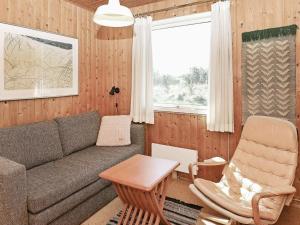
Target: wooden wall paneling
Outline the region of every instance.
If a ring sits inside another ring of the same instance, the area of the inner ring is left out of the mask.
[[[103,32],[102,30],[108,30],[105,28],[100,28],[101,32],[105,37],[105,39],[100,41],[104,42],[101,44],[101,48],[103,48],[103,51],[101,51],[101,58],[102,56],[106,56],[103,60],[103,67],[101,73],[102,77],[100,81],[99,80],[100,84],[102,83],[101,89],[103,101],[103,103],[101,106],[101,112],[104,112],[101,114],[109,114],[108,108],[111,108],[108,101],[107,100],[108,96],[108,92],[107,91],[111,86],[111,84],[107,82],[109,74],[108,75],[109,64],[110,58],[108,54],[109,54],[109,45],[108,32]],[[107,33],[106,36],[105,33],[106,33]]]
[[[79,51],[78,60],[78,71],[79,75],[78,80],[78,84],[79,96],[72,96],[72,114],[76,114],[80,112],[80,107],[79,103],[80,99],[79,97],[81,94],[81,87],[82,85],[81,80],[84,75],[82,74],[81,69],[81,59],[82,61],[81,54],[81,46],[84,44],[81,39],[80,34],[81,30],[80,25],[81,11],[79,8],[75,7],[74,8],[72,14],[73,21],[74,25],[73,27],[74,31],[74,35],[78,38],[78,53]]]
[[[14,20],[16,24],[22,24],[22,23],[26,26],[30,26],[31,24],[31,20],[32,18],[29,12],[32,11],[33,11],[29,3],[30,2],[21,2],[17,7],[18,11],[20,12],[19,14],[15,14]],[[18,109],[18,113],[17,122],[25,121],[27,123],[33,119],[34,115],[35,114],[31,113],[31,108],[34,108],[34,101],[32,100],[26,100],[28,101],[19,102]],[[26,8],[27,6],[30,11],[26,12],[23,10],[21,9]]]
[[[300,24],[300,1],[298,0],[297,1],[293,0],[285,0],[284,8],[284,17],[283,15],[285,25],[293,24],[297,24],[299,28]],[[300,140],[299,138],[300,120],[300,71],[299,64],[300,66],[300,50],[299,52],[300,44],[300,38],[299,29],[298,32],[296,36],[296,83],[297,90],[296,95],[296,105],[297,110],[296,114],[297,118],[296,123],[298,130],[298,140]],[[295,187],[297,188],[297,192],[296,196],[300,199],[300,167],[298,166],[295,181]],[[298,156],[298,164],[300,163],[300,156]],[[299,146],[299,153],[300,151],[300,144]]]
[[[78,33],[80,40],[81,44],[82,43],[79,47],[79,55],[80,59],[79,70],[81,75],[84,74],[84,76],[80,76],[79,81],[80,92],[78,105],[79,105],[78,109],[78,113],[84,112],[86,107],[86,96],[86,84],[88,75],[86,73],[86,65],[85,61],[86,56],[85,55],[87,45],[87,39],[85,30],[86,28],[86,22],[85,24],[86,18],[86,11],[80,10],[78,16]]]
[[[234,114],[235,121],[234,128],[234,133],[229,135],[229,157],[231,158],[235,150],[238,141],[240,137],[239,136],[241,132],[241,119],[238,115],[242,113],[241,102],[241,90],[239,87],[241,84],[241,80],[239,74],[239,69],[236,65],[239,59],[238,55],[240,46],[239,47],[238,42],[240,38],[240,36],[237,31],[240,24],[238,23],[237,16],[237,9],[239,6],[237,1],[232,1],[231,4],[231,13],[233,36],[232,35],[233,41],[233,45],[232,49],[233,55],[233,80],[234,86],[233,84]]]
[[[99,28],[107,30],[107,46],[108,44],[107,53],[107,61],[105,71],[104,69],[105,75],[104,73],[106,84],[104,90],[105,99],[105,103],[107,103],[103,106],[108,108],[104,109],[106,110],[107,114],[113,115],[115,111],[115,105],[114,107],[115,100],[115,96],[108,95],[110,90],[113,85],[114,78],[113,75],[113,70],[116,65],[113,64],[114,42],[112,39],[113,31],[113,29],[111,28]]]
[[[48,4],[48,31],[55,33],[61,33],[61,21],[62,15],[61,8],[61,4],[58,0],[53,2],[49,1]],[[63,97],[61,98],[52,98],[48,99],[48,109],[49,113],[48,115],[48,119],[61,116],[61,109],[65,98]],[[51,107],[52,103],[58,105],[55,107]],[[29,121],[25,123],[29,123],[31,121]]]
[[[54,98],[10,101],[4,101],[0,102],[0,127],[5,127],[20,124],[22,124],[51,119],[57,116],[69,115],[81,112],[96,110],[96,82],[94,81],[96,74],[95,64],[92,60],[92,54],[97,54],[92,51],[92,47],[96,45],[98,39],[91,34],[98,32],[99,27],[92,23],[92,17],[93,13],[87,10],[78,7],[68,2],[61,0],[25,0],[21,1],[7,0],[0,0],[0,22],[22,26],[60,34],[77,38],[79,39],[79,79],[80,91],[79,96],[74,96]]]
[[[111,114],[110,112],[113,108],[113,104],[110,104],[109,98],[112,96],[108,96],[108,91],[112,85],[112,79],[110,82],[109,78],[111,78],[110,68],[112,69],[113,67],[111,63],[111,56],[109,55],[111,51],[110,52],[109,35],[110,35],[107,28],[100,28],[101,30],[105,30],[107,34],[106,33],[106,38],[102,46],[103,47],[105,52],[106,53],[102,54],[106,56],[103,63],[104,65],[104,69],[102,72],[103,77],[102,82],[104,83],[104,87],[103,85],[102,89],[104,100],[104,105],[102,105],[103,109],[102,109],[105,113],[103,114]]]
[[[99,59],[103,58],[100,69],[100,79],[98,80],[101,94],[101,106],[100,110],[101,114],[105,115],[106,114],[110,114],[109,111],[112,107],[113,106],[109,102],[108,90],[111,88],[112,84],[112,80],[109,80],[109,76],[111,79],[111,74],[109,74],[109,68],[113,69],[113,65],[112,67],[109,67],[113,64],[110,64],[111,59],[110,52],[110,46],[109,33],[108,28],[102,27],[100,27],[98,33],[100,51],[100,55]]]
[[[108,114],[114,115],[115,113],[116,115],[115,105],[116,99],[116,95],[112,96],[107,93],[111,90],[111,88],[114,84],[115,76],[114,78],[115,70],[118,64],[114,64],[114,57],[116,49],[116,41],[114,37],[114,30],[113,28],[109,28],[108,31],[108,43],[110,43],[112,44],[109,44],[108,53],[109,60],[108,63],[108,68],[106,72],[107,84],[107,88],[105,93],[107,97],[106,99],[108,107]]]
[[[93,35],[93,30],[91,29],[95,27],[94,26],[90,13],[88,13],[87,16],[87,28],[86,33],[87,39],[86,58],[88,59],[85,66],[86,66],[86,70],[88,75],[88,81],[86,86],[87,98],[87,111],[90,111],[95,110],[96,106],[95,105],[95,84],[94,82],[95,78],[94,74],[95,69],[93,61],[95,58],[93,54],[94,45],[96,41],[93,41],[96,39],[92,39]]]
[[[114,72],[114,84],[121,89],[122,93],[121,95],[117,95],[116,103],[118,104],[118,109],[115,110],[116,114],[122,114],[124,105],[123,102],[126,98],[126,92],[124,88],[124,86],[122,82],[123,81],[122,76],[125,70],[127,69],[124,67],[123,58],[124,42],[122,38],[122,32],[115,32],[114,35],[117,40],[115,48],[117,48],[117,52],[116,50],[115,53],[114,59],[117,61],[115,62],[121,66],[119,67],[117,67]],[[118,48],[117,46],[121,46],[119,45],[123,46],[122,48]],[[127,31],[123,31],[125,35],[126,32]],[[126,104],[127,106],[127,101]]]
[[[91,33],[90,26],[91,28],[91,19],[89,14],[86,14],[85,25],[84,33],[86,44],[86,48],[85,46],[83,57],[85,57],[85,62],[83,66],[84,66],[84,72],[86,76],[86,80],[85,84],[84,91],[86,95],[86,100],[85,98],[86,104],[86,110],[84,111],[90,111],[92,104],[92,98],[91,96],[93,88],[91,85],[91,70],[90,72],[91,66],[91,60],[90,56],[91,50],[91,43],[90,39]]]
[[[79,30],[77,25],[78,15],[78,11],[79,11],[78,7],[74,6],[72,8],[72,22],[73,26],[71,36],[76,37],[78,37],[78,35],[77,35]],[[77,110],[78,106],[78,96],[72,96],[72,106],[70,115],[71,114],[75,114]],[[79,91],[80,89],[80,85],[81,85],[80,81],[80,77],[83,76],[80,72],[79,73]],[[80,45],[82,44],[78,39],[78,45],[79,43],[78,49],[80,49]],[[79,64],[80,64],[80,59],[78,55],[78,60]],[[78,70],[79,71],[79,67],[81,66],[79,65]]]
[[[3,102],[0,102],[0,125],[1,127],[6,126],[6,122],[7,124],[10,119],[5,115],[9,115],[4,111],[7,111],[8,107],[8,103],[7,105],[6,102],[1,101]],[[0,8],[0,21],[6,21],[8,20],[8,16],[9,6],[7,1],[3,1],[3,3]],[[7,119],[4,119],[5,118]]]
[[[95,51],[96,57],[96,82],[95,80],[96,84],[96,110],[100,112],[102,100],[101,89],[100,83],[99,82],[101,78],[102,66],[103,63],[100,63],[101,53],[100,43],[99,38],[99,30],[98,30],[96,31],[95,32],[95,36],[97,40],[96,43],[96,53]]]
[[[129,110],[131,98],[131,77],[129,78],[128,79],[127,74],[131,74],[131,61],[127,63],[127,57],[129,57],[128,54],[132,49],[132,39],[128,37],[132,37],[132,28],[125,28],[123,32],[124,32],[125,36],[125,38],[121,31],[118,36],[122,39],[120,44],[124,47],[119,51],[120,57],[120,64],[122,65],[122,69],[118,71],[119,75],[119,81],[120,81],[118,85],[120,87],[121,91],[121,95],[122,97],[119,102],[119,113],[122,114],[129,114],[130,112],[130,108]]]
[[[60,28],[61,26],[60,32],[73,36],[74,33],[73,28],[73,8],[74,6],[70,4],[61,4],[61,14],[63,15],[65,15],[60,17]],[[61,108],[60,112],[60,116],[65,115],[70,115],[72,112],[72,106],[73,100],[72,102],[72,97],[65,97],[64,96],[63,101],[60,102],[60,108]]]
[[[33,3],[35,3],[31,0],[32,1],[25,1],[27,2],[22,1],[21,9],[24,8],[23,7],[28,9],[27,11],[21,10],[20,23],[21,23],[21,21],[25,22],[25,26],[32,27],[36,26],[35,25],[34,14],[34,7]],[[27,101],[26,109],[27,111],[25,115],[26,115],[26,120],[29,124],[31,122],[29,121],[34,121],[35,117],[35,114],[31,112],[31,109],[35,109],[35,104],[34,100],[31,100]]]
[[[43,30],[43,23],[44,25],[43,17],[44,19],[43,13],[44,15],[43,6],[44,3],[45,2],[36,0],[31,3],[35,5],[35,6],[33,10],[34,25],[31,27],[35,27],[36,29]],[[41,99],[36,99],[34,102],[34,121],[43,120],[47,119],[46,118],[46,114],[44,108],[44,101]],[[13,122],[12,122],[9,124],[17,124]],[[16,113],[12,113],[12,115],[16,115]]]
[[[53,32],[57,29],[53,21],[55,21],[53,13],[55,14],[56,10],[52,7],[55,6],[57,2],[53,2],[53,4],[52,4],[48,1],[44,1],[45,4],[44,5],[45,15],[44,13],[46,23],[46,27],[45,31]],[[43,99],[44,103],[44,109],[42,109],[46,111],[46,119],[48,119],[52,117],[56,117],[54,115],[54,113],[57,107],[58,109],[58,105],[54,98]],[[24,100],[22,101],[17,101],[21,103],[29,100]],[[26,121],[24,121],[24,123],[29,123]],[[17,123],[20,124],[21,122],[21,121]]]
[[[103,101],[101,89],[100,80],[102,80],[103,62],[100,62],[100,59],[103,54],[102,55],[103,48],[101,48],[100,43],[101,34],[99,28],[96,33],[96,39],[97,37],[96,46],[96,50],[97,48],[96,55],[97,55],[96,62],[96,102],[97,106],[95,107],[99,110],[98,111],[102,113],[101,110],[103,103]],[[104,59],[103,60],[104,62]]]
[[[121,79],[120,73],[122,69],[123,71],[123,66],[121,62],[121,57],[120,53],[122,49],[123,48],[118,46],[123,46],[121,43],[120,37],[119,36],[119,32],[115,29],[111,29],[111,40],[115,40],[113,42],[113,49],[111,57],[112,59],[111,58],[112,65],[120,65],[118,66],[113,66],[112,74],[113,80],[112,86],[120,87]],[[118,114],[118,112],[120,109],[120,102],[118,102],[119,100],[120,95],[119,94],[115,94],[117,95],[113,96],[113,102],[114,106],[113,107],[114,111],[111,113],[115,114]],[[118,107],[116,107],[116,104],[118,104]]]
[[[123,47],[120,52],[121,56],[121,61],[122,69],[120,72],[121,77],[120,78],[120,83],[119,85],[121,89],[121,95],[118,97],[122,97],[120,101],[120,113],[123,114],[129,114],[130,112],[131,90],[131,76],[127,77],[129,76],[127,75],[132,73],[131,67],[132,65],[131,55],[132,47],[132,42],[133,30],[130,26],[129,28],[123,28],[123,34],[122,32],[118,33],[121,38],[121,43]]]
[[[117,46],[119,45],[123,46],[122,48],[118,48],[117,55],[117,63],[121,66],[119,67],[118,67],[116,71],[117,75],[115,79],[114,79],[114,83],[116,83],[117,87],[119,87],[121,91],[121,94],[118,94],[117,99],[118,107],[118,112],[117,110],[116,114],[124,114],[124,107],[125,105],[129,105],[128,102],[127,96],[126,83],[128,82],[126,74],[126,80],[124,84],[124,75],[126,72],[126,68],[125,66],[126,62],[124,62],[124,52],[125,46],[126,46],[123,38],[123,34],[126,34],[126,29],[125,31],[123,27],[122,32],[117,32],[117,40],[118,38]],[[117,80],[115,80],[116,79],[117,77]]]
[[[90,68],[91,73],[91,77],[92,77],[91,81],[91,85],[93,88],[93,93],[91,94],[92,96],[93,105],[91,108],[95,109],[93,110],[98,110],[97,95],[97,74],[98,70],[97,66],[98,55],[97,53],[98,47],[96,39],[97,37],[96,24],[92,22],[91,21],[92,26],[91,29],[92,33],[90,37],[91,45],[91,70]]]
[[[5,102],[5,108],[6,110],[4,112],[4,119],[7,120],[6,123],[7,124],[11,123],[9,122],[17,123],[18,119],[22,114],[19,114],[19,107],[21,107],[19,103],[14,101],[12,102]],[[14,10],[12,10],[12,6],[9,1],[8,3],[8,11],[6,12],[10,12],[7,16],[7,20],[11,22],[12,23],[18,23],[18,19],[17,15],[16,15]],[[15,110],[15,114],[14,116],[10,115],[10,111],[13,111],[11,110]]]
[[[114,35],[115,29],[111,28],[108,28],[108,39],[110,44],[108,44],[109,46],[108,51],[108,66],[109,66],[106,72],[107,84],[107,88],[105,92],[108,107],[108,114],[110,114],[112,115],[116,114],[115,102],[116,102],[116,95],[112,96],[108,94],[114,84],[115,77],[114,79],[115,70],[118,66],[117,65],[119,64],[114,64],[115,59],[114,58],[116,50],[116,41],[117,41],[114,37]]]

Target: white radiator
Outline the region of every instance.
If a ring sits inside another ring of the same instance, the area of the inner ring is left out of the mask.
[[[152,144],[152,156],[154,157],[167,159],[174,160],[180,162],[180,166],[175,170],[185,173],[189,173],[188,167],[190,163],[193,163],[198,161],[198,152],[195,150],[188,149],[170,146],[153,143]],[[196,176],[197,172],[197,167],[195,167],[193,172]]]

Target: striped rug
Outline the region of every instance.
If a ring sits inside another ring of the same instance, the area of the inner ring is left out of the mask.
[[[195,225],[200,213],[201,207],[196,205],[190,204],[171,198],[167,198],[165,202],[164,208],[164,212],[166,217],[171,224],[176,225]],[[117,215],[112,218],[107,224],[108,225],[116,225],[121,214],[121,210]]]

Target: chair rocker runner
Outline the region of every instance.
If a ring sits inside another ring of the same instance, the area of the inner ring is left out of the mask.
[[[225,167],[223,171],[223,176],[219,183],[215,183],[210,181],[199,178],[194,178],[192,171],[194,166],[215,166],[225,164],[227,162],[213,159],[190,165],[189,169],[193,182],[190,186],[192,192],[211,208],[223,215],[230,218],[230,222],[236,222],[244,224],[265,225],[276,223],[281,213],[284,206],[290,204],[297,189],[292,186],[295,176],[298,154],[298,144],[296,127],[291,122],[276,118],[260,116],[251,116],[246,122],[239,143],[231,160]]]

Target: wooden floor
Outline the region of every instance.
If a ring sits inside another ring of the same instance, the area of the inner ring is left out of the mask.
[[[187,181],[177,180],[173,180],[169,188],[168,192],[168,196],[190,203],[200,205],[204,207],[203,211],[211,213],[215,213],[210,209],[204,206],[200,200],[195,197],[191,192],[188,187],[189,183]],[[110,218],[116,214],[122,208],[122,204],[118,197],[105,207],[99,211],[81,225],[106,225]],[[284,210],[276,225],[300,225],[300,204],[298,205],[294,204],[293,206],[284,208]],[[217,225],[219,224],[208,221],[199,218],[196,225]]]

